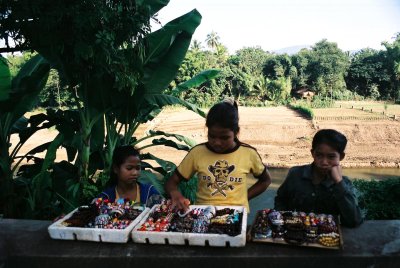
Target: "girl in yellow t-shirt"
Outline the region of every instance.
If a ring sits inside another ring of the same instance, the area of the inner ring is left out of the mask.
[[[231,100],[227,100],[213,106],[208,113],[206,120],[206,125],[208,129],[208,141],[192,148],[182,161],[165,185],[166,192],[170,195],[173,206],[181,210],[187,210],[190,203],[178,190],[178,185],[181,180],[189,180],[196,172],[198,177],[198,187],[196,204],[201,205],[226,205],[245,206],[249,211],[249,205],[248,201],[265,191],[272,181],[269,173],[256,149],[239,141],[237,136],[239,132],[239,119],[237,103]],[[249,176],[254,176],[258,181],[247,190],[247,181]]]

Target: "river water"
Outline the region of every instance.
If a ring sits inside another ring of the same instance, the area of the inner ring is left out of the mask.
[[[287,174],[288,169],[274,169],[270,168],[269,170],[272,178],[272,183],[266,191],[260,195],[250,201],[250,207],[251,213],[248,217],[248,224],[252,224],[256,211],[266,208],[274,208],[274,199],[276,192],[279,187],[283,182]],[[373,180],[371,179],[380,180],[384,180],[388,178],[396,177],[400,177],[400,168],[348,168],[343,170],[343,175],[348,176],[351,180],[358,179]]]

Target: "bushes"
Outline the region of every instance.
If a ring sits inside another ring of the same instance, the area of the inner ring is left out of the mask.
[[[330,108],[334,107],[334,101],[328,98],[324,98],[318,95],[316,95],[312,100],[311,105],[310,103],[311,108],[317,109],[318,108]]]
[[[297,104],[289,104],[289,107],[292,109],[296,111],[305,117],[311,119],[314,117],[314,114],[311,108],[307,105],[299,103],[295,103]]]
[[[364,213],[366,220],[381,220],[400,219],[400,177],[395,178],[391,178],[384,181],[380,181],[372,180],[373,181],[357,180],[353,181],[354,186],[357,190],[358,199],[360,207]]]

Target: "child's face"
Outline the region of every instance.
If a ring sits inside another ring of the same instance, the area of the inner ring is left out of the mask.
[[[140,160],[138,156],[129,156],[119,167],[115,166],[113,168],[114,173],[116,173],[118,179],[118,183],[128,184],[132,184],[136,183],[137,179],[138,179],[140,174],[141,166]]]
[[[208,128],[208,142],[211,147],[214,151],[218,153],[222,153],[226,151],[234,148],[236,144],[235,141],[235,134],[232,130],[228,128],[224,128],[217,126],[213,126]]]
[[[331,170],[333,166],[338,166],[340,162],[343,158],[340,154],[340,153],[330,146],[326,144],[323,143],[316,146],[316,148],[311,150],[312,156],[314,160],[314,165],[319,171],[323,173],[327,173]]]

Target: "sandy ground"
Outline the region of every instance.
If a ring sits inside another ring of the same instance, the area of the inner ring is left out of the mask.
[[[305,119],[293,111],[284,107],[263,108],[251,107],[239,107],[241,129],[239,137],[240,140],[251,145],[257,149],[265,163],[272,167],[288,167],[308,163],[312,160],[310,153],[311,141],[314,134],[320,129],[333,128],[345,134],[349,140],[345,158],[342,164],[347,167],[400,167],[400,122],[393,120],[377,120],[373,121],[359,120],[325,120],[313,121]],[[141,126],[136,133],[139,138],[147,131],[151,129],[184,135],[198,142],[205,142],[207,137],[205,125],[205,119],[194,113],[183,109],[174,108],[165,110],[153,121]],[[157,146],[147,150],[159,157],[173,162],[178,165],[187,152],[161,146]],[[33,136],[21,150],[21,154],[57,136],[57,131],[43,130]],[[64,150],[58,150],[57,159],[65,159]],[[12,137],[13,145],[17,141],[17,137]]]
[[[359,120],[331,120],[313,121],[305,119],[293,111],[284,107],[263,108],[251,107],[240,107],[240,125],[241,129],[239,139],[244,142],[256,147],[266,165],[277,167],[288,167],[301,164],[310,163],[312,160],[310,152],[312,138],[319,129],[332,128],[344,133],[348,139],[348,145],[345,158],[342,164],[347,167],[400,167],[400,122],[392,120],[377,120],[373,121]],[[165,110],[154,121],[146,126],[150,128],[184,135],[200,142],[206,141],[206,136],[205,120],[192,112],[183,110]],[[162,158],[170,160],[178,164],[186,153],[177,151],[173,149],[159,147],[151,150],[151,152]]]

